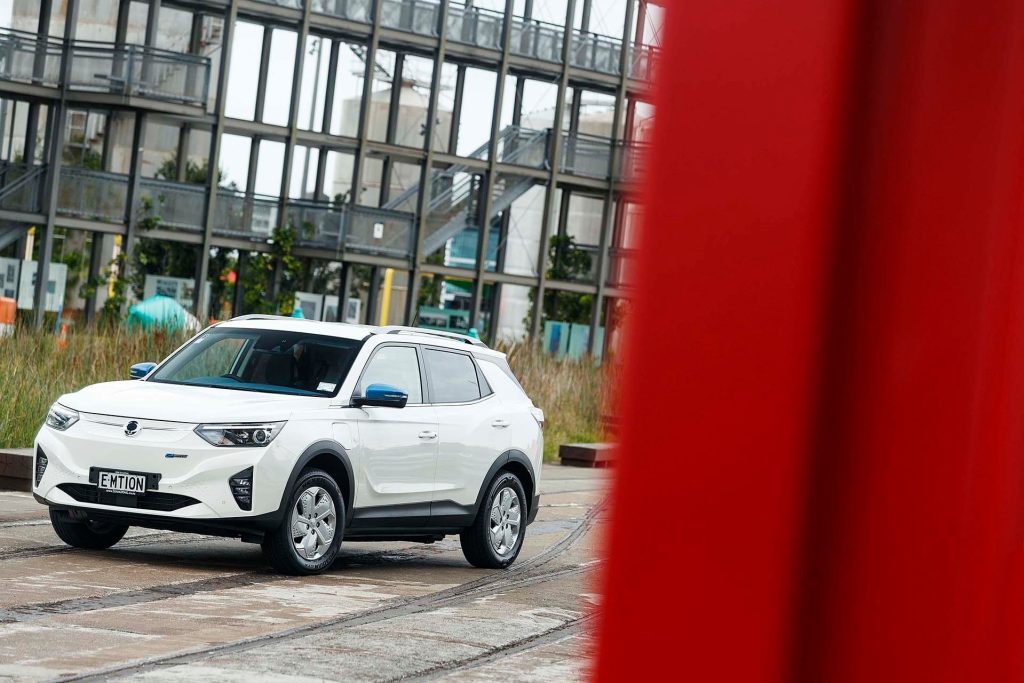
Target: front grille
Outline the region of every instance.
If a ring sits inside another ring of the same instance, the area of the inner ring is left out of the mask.
[[[157,491],[148,491],[142,495],[111,493],[99,490],[96,485],[64,483],[57,486],[77,501],[82,502],[159,511],[173,511],[201,502],[196,499],[182,495]]]

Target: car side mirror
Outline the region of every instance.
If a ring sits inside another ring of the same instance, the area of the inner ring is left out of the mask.
[[[408,399],[408,394],[400,389],[390,385],[384,384],[371,384],[365,390],[363,396],[353,396],[352,401],[352,405],[356,407],[370,406],[398,408],[404,408]]]
[[[158,364],[154,362],[141,362],[131,366],[130,371],[130,379],[139,379],[143,378],[151,372]]]

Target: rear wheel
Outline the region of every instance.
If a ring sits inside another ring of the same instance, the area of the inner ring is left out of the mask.
[[[510,472],[501,472],[490,486],[472,526],[464,530],[460,535],[461,546],[466,559],[474,566],[484,568],[505,568],[512,564],[520,552],[525,535],[527,514],[525,491],[519,478]]]
[[[70,546],[88,549],[106,549],[117,543],[127,532],[128,526],[93,520],[73,520],[67,511],[50,508],[49,513],[51,523],[58,537]]]
[[[265,557],[278,572],[295,575],[309,575],[322,572],[331,566],[339,550],[345,525],[345,510],[344,501],[337,483],[327,472],[317,469],[308,469],[301,473],[292,489],[285,515],[281,525],[265,537],[262,548]]]

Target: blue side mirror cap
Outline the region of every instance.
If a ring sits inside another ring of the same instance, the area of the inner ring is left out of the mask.
[[[130,379],[139,379],[143,378],[151,372],[157,365],[157,363],[151,362],[141,362],[131,366],[130,371]]]
[[[371,384],[366,388],[363,396],[357,396],[353,397],[353,405],[357,407],[368,406],[402,408],[406,405],[408,398],[408,394],[404,391],[396,387],[385,384]]]

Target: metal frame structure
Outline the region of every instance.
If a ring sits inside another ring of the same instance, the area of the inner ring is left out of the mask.
[[[39,156],[31,146],[45,114],[40,188],[19,205],[0,174],[0,249],[5,226],[37,226],[41,260],[33,317],[40,325],[55,226],[122,236],[124,253],[131,252],[147,197],[170,202],[185,217],[167,220],[145,236],[196,245],[195,311],[207,311],[205,296],[212,248],[238,249],[240,270],[250,252],[268,252],[267,234],[254,231],[254,215],[264,216],[277,227],[310,217],[315,231],[294,250],[299,257],[340,263],[342,302],[355,265],[368,266],[375,284],[386,267],[406,273],[407,289],[404,323],[414,322],[422,278],[438,276],[471,283],[471,321],[488,321],[483,336],[493,341],[499,327],[499,288],[508,284],[533,288],[534,311],[528,327],[531,337],[540,334],[544,293],[561,290],[590,296],[594,322],[600,323],[608,299],[628,297],[628,286],[611,266],[625,202],[631,201],[634,184],[625,160],[631,144],[632,111],[647,95],[656,48],[641,44],[648,0],[628,0],[622,36],[613,38],[589,32],[592,0],[569,0],[562,26],[532,20],[534,2],[505,2],[503,13],[447,0],[148,0],[144,45],[129,45],[127,12],[141,0],[120,0],[113,44],[76,42],[76,12],[82,0],[65,0],[69,17],[62,38],[49,37],[50,18],[59,0],[41,0],[36,39],[0,27],[0,52],[23,57],[0,60],[0,99],[27,104],[26,164]],[[69,169],[62,159],[68,111],[95,110],[134,121],[128,173],[109,174],[109,140],[104,140],[102,172]],[[548,243],[552,234],[566,234],[570,193],[582,193],[602,201],[600,244],[589,245],[596,261],[595,274],[581,281],[558,281],[549,277]],[[510,200],[500,203],[495,193],[503,178],[521,178],[545,188],[535,275],[503,273]],[[476,258],[472,269],[429,263],[425,241],[432,229],[431,214],[446,187],[455,206],[453,168],[473,178],[461,209],[477,229]],[[263,25],[254,116],[251,121],[228,117],[226,113],[235,28],[242,21]],[[458,156],[456,146],[468,68],[487,69],[496,74],[489,143],[479,155]],[[288,198],[297,147],[318,151],[314,199],[322,199],[329,151],[350,154],[353,161],[348,205]],[[600,171],[581,172],[564,162],[565,151],[588,142],[578,130],[582,91],[598,91],[615,100],[611,137],[594,144],[608,152]],[[522,164],[516,158],[526,79],[545,81],[557,87],[552,127],[546,132],[543,164]],[[413,147],[396,142],[403,64],[410,55],[434,60],[421,146]],[[343,45],[357,52],[366,64],[355,136],[330,134],[336,77]],[[294,32],[296,45],[286,125],[263,122],[272,37],[275,30]],[[332,40],[320,130],[305,130],[298,120],[308,35]],[[177,177],[173,182],[142,177],[140,167],[148,121],[179,127]],[[220,186],[218,169],[225,133],[251,138],[247,187],[232,192]],[[369,116],[380,49],[395,54],[385,139],[371,137]],[[159,13],[169,7],[194,12],[187,42],[191,55],[156,50]],[[262,197],[254,193],[261,142],[269,140],[285,144],[278,197]],[[387,207],[394,163],[419,164],[421,182],[410,213]],[[117,196],[112,210],[70,205],[65,196],[71,173]],[[456,70],[454,102],[449,139],[444,149],[434,148],[443,67]],[[203,185],[185,184],[185,154],[196,131],[209,131],[208,177]],[[219,65],[196,55],[205,16],[223,20]],[[367,161],[382,158],[379,208],[360,204]],[[377,224],[398,237],[385,248],[375,247],[363,233]],[[513,137],[499,129],[506,101],[512,101]],[[492,219],[498,236],[498,265],[488,264]],[[90,276],[97,276],[102,261],[95,246],[90,258]],[[364,319],[374,323],[377,312],[372,295]],[[85,315],[92,315],[96,300],[90,296]],[[594,352],[597,335],[590,334],[590,350]]]

